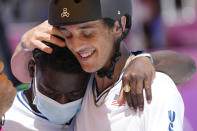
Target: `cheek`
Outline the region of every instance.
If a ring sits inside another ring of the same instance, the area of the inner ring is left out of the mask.
[[[66,41],[67,47],[72,53],[73,54],[74,54],[74,50],[73,50],[71,42],[68,41],[67,43]]]
[[[71,43],[69,40],[64,41],[66,42],[66,45],[69,50],[71,50],[71,46],[72,48]]]
[[[100,49],[103,53],[103,54],[110,53],[114,46],[114,44],[113,39],[112,39],[109,37],[103,37],[101,41],[98,43],[96,44],[100,45],[100,47],[99,45]]]

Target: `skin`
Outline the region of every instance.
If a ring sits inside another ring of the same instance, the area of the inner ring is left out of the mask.
[[[37,67],[36,73],[37,83],[37,88],[41,93],[50,98],[61,104],[65,104],[79,99],[83,97],[87,86],[88,80],[88,75],[83,73],[79,74],[67,73],[62,72],[58,72],[53,69],[49,67],[45,67],[44,69]],[[33,93],[32,89],[28,89],[30,90],[25,91],[25,95],[29,102],[32,108],[37,111],[36,107],[31,103],[33,103],[32,99]],[[29,72],[30,76],[34,76],[31,78],[34,80],[35,75],[34,68],[35,70],[35,65],[33,61],[32,63],[33,59],[29,64]],[[32,86],[35,88],[35,85]]]
[[[115,39],[111,36],[112,30],[105,30],[103,29],[108,27],[104,25],[102,20],[97,20],[99,21],[93,21],[75,25],[67,26],[61,26],[60,29],[63,34],[66,41],[68,47],[76,57],[80,63],[85,72],[95,72],[101,69],[105,70],[106,67],[106,69],[110,66],[110,61],[109,61],[112,57],[112,53],[110,52],[114,52],[113,45],[107,43],[111,43],[115,42]],[[81,56],[91,52],[93,52],[93,54],[89,57],[91,58],[84,58]],[[111,53],[106,53],[106,51],[108,51]]]

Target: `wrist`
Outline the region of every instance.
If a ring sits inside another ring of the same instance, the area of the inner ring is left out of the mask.
[[[154,64],[153,58],[151,54],[147,53],[143,53],[139,54],[133,57],[131,61],[132,61],[137,58],[141,57],[145,57],[149,58],[152,64]]]
[[[25,51],[29,51],[31,50],[27,48],[24,41],[24,36],[22,36],[22,37],[19,44],[20,44],[21,48]]]

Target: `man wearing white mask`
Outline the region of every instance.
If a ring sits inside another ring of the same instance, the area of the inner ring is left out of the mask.
[[[89,74],[84,72],[81,68],[78,62],[72,54],[67,48],[62,48],[52,45],[51,46],[54,50],[53,54],[47,54],[37,49],[33,51],[33,59],[29,61],[29,73],[32,78],[32,82],[30,86],[27,90],[19,92],[16,97],[14,103],[9,111],[5,115],[6,117],[5,124],[3,127],[4,130],[9,131],[17,130],[24,131],[34,131],[38,130],[45,131],[56,131],[65,130],[73,117],[77,112],[80,108],[82,100],[83,95],[84,95],[89,77]]]

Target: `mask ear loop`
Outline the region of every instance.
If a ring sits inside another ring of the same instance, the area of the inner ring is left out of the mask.
[[[36,92],[36,88],[35,90],[37,82],[36,77],[36,70],[37,72],[36,67],[36,63],[35,65],[34,74],[34,78],[32,80],[32,93],[33,91],[32,96],[32,101],[34,101],[36,94],[35,96]]]

